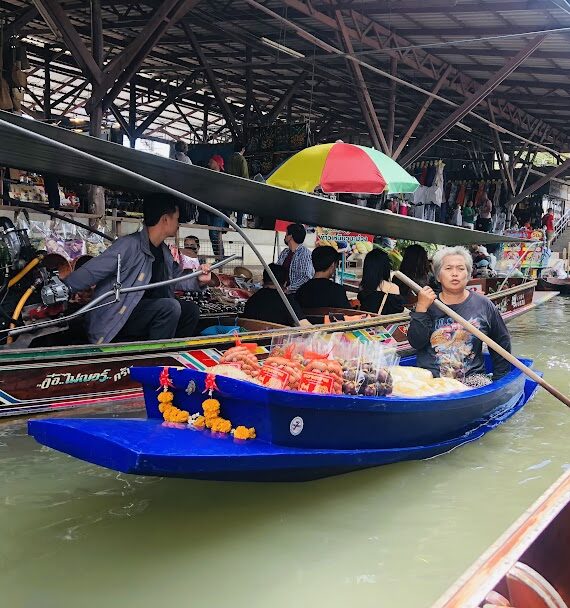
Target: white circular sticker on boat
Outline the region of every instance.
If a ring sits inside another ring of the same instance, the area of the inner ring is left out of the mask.
[[[303,430],[304,422],[302,418],[298,416],[294,418],[293,418],[290,423],[290,431],[291,435],[295,436],[299,435],[302,431]]]

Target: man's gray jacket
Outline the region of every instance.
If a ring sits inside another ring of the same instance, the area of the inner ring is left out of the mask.
[[[95,285],[94,299],[113,288],[116,280],[117,260],[120,254],[121,270],[120,278],[122,287],[132,287],[136,285],[147,285],[151,282],[154,257],[150,251],[148,231],[146,227],[139,232],[119,238],[104,252],[69,275],[64,281],[72,292],[84,291]],[[111,342],[123,327],[132,312],[142,298],[145,292],[143,290],[122,295],[118,301],[96,309],[87,313],[87,329],[90,342],[98,344]],[[168,279],[183,275],[184,273],[180,266],[175,262],[168,246],[163,243],[162,247]],[[189,291],[201,289],[201,285],[195,277],[170,286],[171,297],[174,297],[175,288]],[[108,301],[112,301],[114,297],[110,297]]]

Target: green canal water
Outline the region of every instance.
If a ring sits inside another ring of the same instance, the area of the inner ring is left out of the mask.
[[[132,477],[100,469],[40,446],[27,436],[23,421],[0,423],[0,592],[3,606],[17,608],[70,608],[267,607],[427,608],[570,464],[570,411],[543,391],[513,419],[477,442],[433,460],[400,464],[303,484],[235,484]],[[559,298],[510,323],[515,353],[532,357],[547,379],[568,394],[570,390],[570,299]]]

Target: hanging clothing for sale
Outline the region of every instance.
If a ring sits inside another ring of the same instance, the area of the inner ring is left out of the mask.
[[[455,202],[456,204],[463,205],[465,201],[466,196],[466,192],[467,186],[465,182],[462,182],[459,189]]]
[[[413,194],[413,201],[415,205],[423,205],[427,202],[427,198],[428,188],[425,186],[419,186]]]
[[[481,200],[486,190],[485,185],[486,187],[486,183],[482,180],[479,184],[478,188],[474,197],[474,202],[476,207]]]
[[[428,187],[428,188],[432,186],[437,172],[437,168],[434,164],[430,164],[427,168],[424,185]]]
[[[448,205],[452,206],[455,204],[457,195],[459,191],[459,183],[457,182],[452,182],[452,183],[449,194],[447,198]]]
[[[453,211],[451,219],[451,225],[460,226],[462,226],[463,222],[462,215],[462,209],[460,205],[458,204]]]
[[[435,176],[431,186],[428,190],[426,202],[441,206],[443,201],[444,189],[444,182],[443,163],[439,163],[435,168]]]

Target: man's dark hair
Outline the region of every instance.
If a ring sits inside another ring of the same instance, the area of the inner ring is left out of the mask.
[[[291,235],[294,241],[299,245],[303,243],[306,237],[306,229],[302,224],[296,223],[294,224],[290,224],[287,228],[287,234]]]
[[[174,147],[176,152],[186,153],[188,150],[188,145],[184,142],[180,140],[176,141],[176,142]]]
[[[333,263],[337,263],[340,259],[340,255],[332,246],[318,246],[312,252],[312,262],[315,272],[321,272],[327,270]]]
[[[172,215],[178,210],[180,210],[180,205],[176,198],[169,194],[163,193],[153,193],[145,196],[143,203],[143,209],[144,225],[148,227],[155,226],[160,220],[163,215]]]
[[[243,140],[234,140],[234,151],[237,152],[241,152],[246,146]]]
[[[270,263],[269,267],[275,276],[275,277],[281,286],[284,286],[287,280],[288,276],[286,269],[282,266],[274,263]],[[274,284],[265,269],[263,272],[263,284]]]

